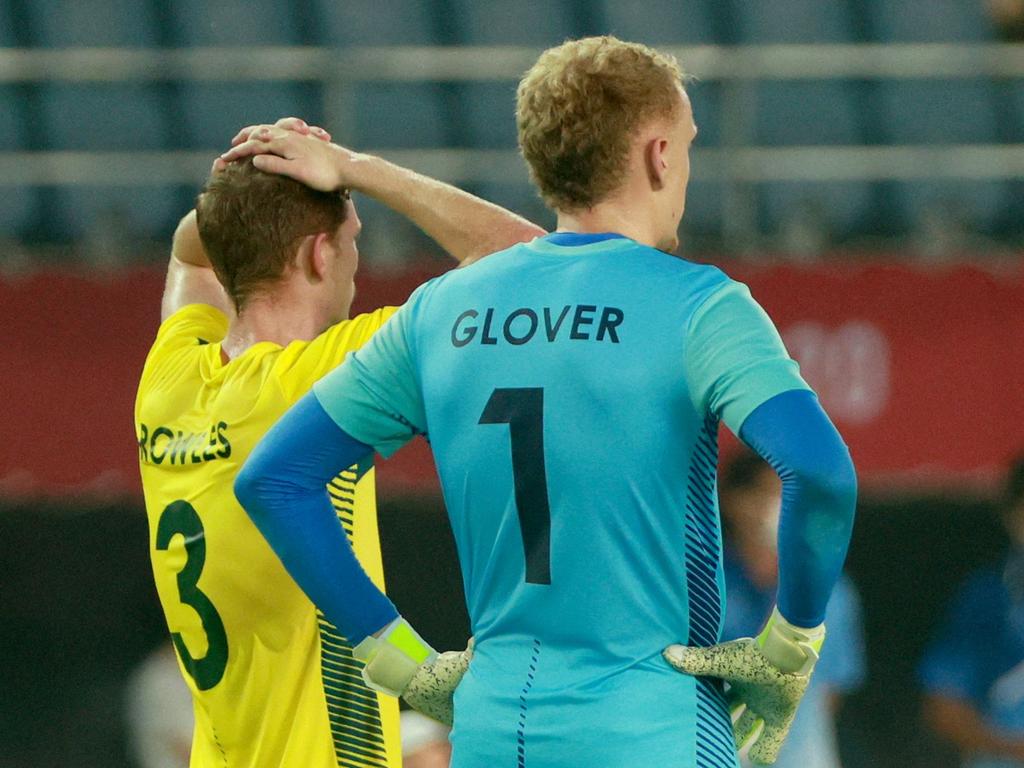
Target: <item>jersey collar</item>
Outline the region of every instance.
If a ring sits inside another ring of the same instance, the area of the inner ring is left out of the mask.
[[[541,238],[547,242],[554,245],[571,247],[576,246],[587,245],[612,239],[627,239],[623,235],[611,232],[602,233],[555,232]]]
[[[540,252],[565,254],[572,253],[587,253],[618,248],[630,239],[625,236],[617,233],[593,233],[556,232],[535,239],[527,244],[533,249]]]

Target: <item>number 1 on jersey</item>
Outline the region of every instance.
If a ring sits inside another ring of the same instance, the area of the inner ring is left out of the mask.
[[[529,583],[547,585],[551,583],[550,566],[550,512],[545,469],[543,431],[543,388],[497,388],[492,393],[479,420],[478,424],[508,424],[509,428],[515,500],[522,533],[525,561],[525,580]]]

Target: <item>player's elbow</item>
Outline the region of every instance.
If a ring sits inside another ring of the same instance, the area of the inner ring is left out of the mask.
[[[537,238],[547,235],[547,231],[527,220],[522,219],[512,224],[503,242],[499,247],[492,250],[499,250],[507,247],[511,244],[522,243],[527,243]],[[480,254],[481,257],[487,254]]]
[[[473,237],[466,250],[460,255],[453,251],[453,255],[460,259],[460,267],[466,267],[493,253],[504,250],[519,243],[525,243],[548,234],[546,230],[527,220],[519,217],[514,217],[513,221],[508,222],[503,226],[497,228],[491,233],[491,237],[483,240]]]
[[[260,478],[258,474],[246,464],[236,477],[233,488],[235,496],[240,505],[251,515],[258,503]]]
[[[258,523],[259,519],[264,516],[267,506],[267,502],[274,484],[272,467],[266,459],[264,454],[255,451],[247,461],[235,478],[234,491],[237,500],[251,518]]]
[[[192,240],[198,236],[198,230],[197,215],[195,209],[192,209],[180,219],[173,236],[173,243],[180,243],[187,240]]]
[[[518,229],[517,235],[520,242],[529,242],[539,237],[543,237],[548,234],[547,230],[525,219]]]
[[[841,519],[846,524],[851,524],[854,516],[858,489],[858,482],[855,467],[847,447],[836,434],[836,439],[820,446],[819,449],[809,454],[812,458],[793,470],[796,481],[817,501],[815,508]]]
[[[317,481],[304,476],[294,460],[293,447],[265,437],[254,449],[235,478],[233,488],[236,498],[255,524],[262,530],[275,520],[289,517],[295,506],[310,494],[322,491],[327,481]]]
[[[821,491],[835,497],[855,500],[857,493],[858,483],[855,468],[849,452],[844,444],[822,457],[821,463],[813,474],[813,480]]]

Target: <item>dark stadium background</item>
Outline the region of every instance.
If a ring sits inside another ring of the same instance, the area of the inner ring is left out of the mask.
[[[122,690],[131,669],[167,637],[149,570],[131,427],[133,385],[157,324],[160,281],[174,224],[189,207],[213,157],[241,125],[294,113],[330,128],[337,140],[451,180],[551,226],[514,152],[514,81],[542,49],[570,36],[608,32],[672,49],[697,78],[689,87],[700,132],[682,237],[686,256],[720,264],[753,285],[852,446],[864,488],[848,568],[863,600],[870,677],[841,713],[840,734],[845,767],[952,767],[957,760],[921,726],[914,666],[957,580],[1005,546],[993,505],[1004,464],[1024,446],[1024,47],[1018,42],[1024,22],[981,0],[618,0],[291,0],[0,0],[0,768],[127,766]],[[385,564],[390,590],[404,613],[439,647],[458,647],[469,633],[451,537],[426,452],[420,446],[382,465],[379,497]],[[364,222],[361,308],[402,300],[419,281],[447,267],[443,255],[410,227],[366,200],[357,200]]]

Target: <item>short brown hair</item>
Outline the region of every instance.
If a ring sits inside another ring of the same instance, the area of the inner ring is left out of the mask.
[[[517,95],[517,123],[520,148],[546,204],[557,210],[575,210],[591,207],[613,192],[622,182],[627,169],[631,134],[654,118],[673,116],[678,108],[677,88],[684,76],[675,58],[640,44],[624,42],[610,35],[570,41],[544,52],[519,83]]]
[[[258,170],[248,159],[231,163],[226,169],[211,176],[196,201],[197,223],[201,240],[217,276],[239,312],[255,291],[278,280],[295,258],[299,241],[304,237],[325,232],[333,236],[345,219],[347,192],[326,193],[314,190],[292,179]]]

